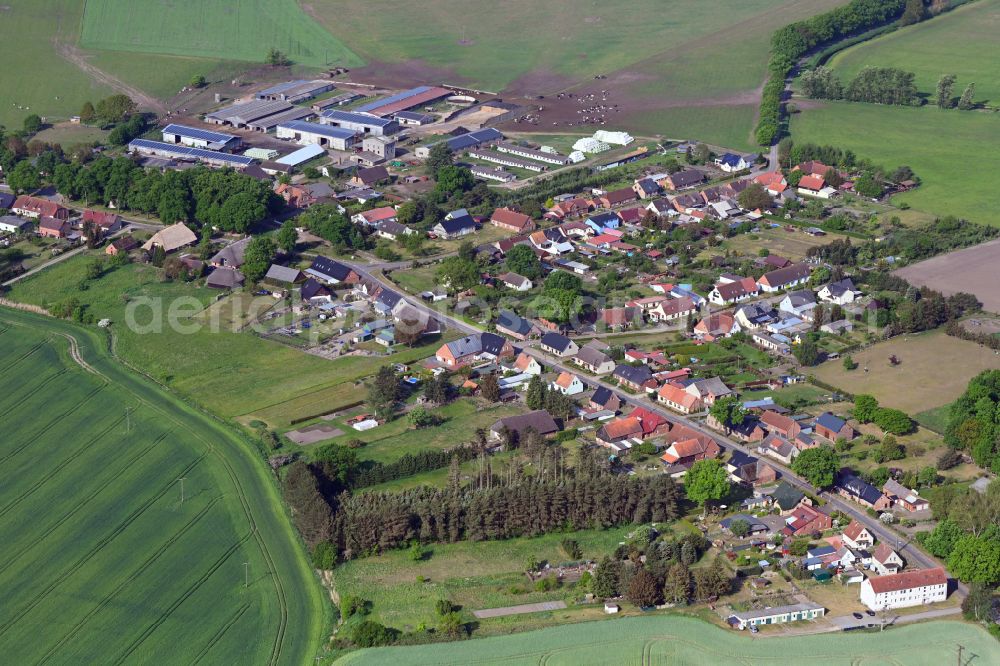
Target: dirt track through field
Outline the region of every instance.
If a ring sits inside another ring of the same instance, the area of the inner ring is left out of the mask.
[[[53,39],[53,47],[57,54],[81,70],[97,82],[128,96],[140,107],[144,107],[161,115],[167,114],[168,109],[164,104],[155,98],[109,74],[88,62],[86,57],[75,44],[70,44],[63,40],[62,31],[62,17],[58,16],[59,26]]]

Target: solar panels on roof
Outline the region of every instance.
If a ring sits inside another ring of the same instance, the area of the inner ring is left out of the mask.
[[[204,141],[211,143],[219,143],[223,144],[237,138],[236,136],[177,124],[169,124],[161,130],[163,134],[171,134]]]
[[[355,131],[335,126],[296,120],[282,123],[281,122],[280,127],[302,132],[315,134],[337,139],[347,139],[351,138],[355,135]]]
[[[263,90],[257,93],[257,97],[260,98],[269,95],[278,94],[299,86],[310,83],[310,81],[304,80],[295,80],[278,84]]]
[[[233,166],[247,166],[253,163],[253,158],[225,153],[144,139],[135,139],[128,144],[130,151],[134,150],[145,151],[162,155],[168,155],[179,158],[195,159],[211,163],[221,163]]]

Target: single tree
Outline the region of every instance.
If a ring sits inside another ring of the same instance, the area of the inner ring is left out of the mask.
[[[702,506],[708,501],[717,501],[727,496],[731,489],[729,475],[722,462],[714,459],[706,459],[694,463],[684,478],[685,493],[688,498]]]
[[[605,556],[595,569],[594,576],[591,588],[594,595],[600,599],[610,598],[619,596],[620,592],[619,588],[622,571],[622,566],[620,561]]]
[[[655,577],[646,569],[642,568],[633,576],[629,582],[626,596],[630,602],[641,608],[651,607],[657,604],[661,598],[660,589]]]
[[[298,234],[294,220],[289,219],[284,222],[276,235],[278,247],[284,251],[290,254],[294,252],[298,238]]]
[[[528,385],[526,392],[526,404],[528,408],[533,410],[542,409],[544,406],[547,390],[547,388],[539,375],[533,375]]]
[[[937,84],[936,97],[936,102],[938,107],[944,109],[949,109],[954,107],[955,103],[953,98],[954,86],[957,77],[953,74],[945,74],[939,80]]]
[[[248,244],[244,253],[244,262],[240,269],[247,280],[251,283],[257,282],[264,277],[274,257],[275,251],[274,241],[268,236],[255,236]]]
[[[268,51],[265,58],[266,63],[273,66],[286,66],[291,64],[287,56],[277,48],[271,47]]]
[[[453,163],[453,155],[452,151],[446,142],[442,141],[431,146],[427,159],[425,163],[429,171],[433,178],[437,179],[438,172],[445,166],[451,166]]]
[[[750,531],[750,525],[745,519],[736,519],[731,522],[729,526],[729,530],[734,536],[741,537],[745,536]]]
[[[189,82],[189,86],[193,88],[201,88],[205,86],[207,82],[204,76],[199,74],[200,75],[194,75]]]
[[[501,391],[496,374],[490,373],[481,380],[479,386],[482,397],[490,402],[495,403],[499,402],[501,398]]]
[[[961,110],[972,110],[976,105],[974,101],[975,87],[975,83],[970,83],[963,92],[958,103],[958,108]]]
[[[855,396],[854,402],[853,415],[855,419],[861,423],[869,423],[873,421],[879,407],[877,399],[874,396],[866,394],[860,394]]]
[[[742,402],[735,396],[726,396],[715,401],[709,410],[709,414],[725,428],[727,432],[736,426],[742,424],[747,415],[747,411],[743,407]]]
[[[380,367],[368,388],[368,402],[376,414],[387,419],[392,419],[399,396],[399,379],[392,367],[387,366]]]
[[[793,348],[793,354],[800,363],[805,366],[813,366],[819,363],[821,357],[819,349],[817,345],[813,340],[807,338]]]
[[[741,209],[751,211],[759,209],[764,210],[771,208],[773,201],[772,197],[762,185],[758,183],[752,183],[738,194],[738,202]]]
[[[690,571],[686,565],[680,562],[672,565],[667,573],[664,587],[663,596],[667,603],[680,604],[686,604],[690,601],[692,592],[692,580]]]
[[[819,488],[826,488],[832,486],[841,463],[834,450],[826,446],[803,450],[792,462],[792,468],[795,473],[804,478],[813,485]]]
[[[40,116],[36,114],[30,114],[23,120],[23,128],[26,133],[30,134],[34,134],[41,130],[43,124]]]
[[[80,119],[81,123],[88,124],[94,120],[96,116],[94,105],[90,101],[86,101],[83,105],[80,112]]]

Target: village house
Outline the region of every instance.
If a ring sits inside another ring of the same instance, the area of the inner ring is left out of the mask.
[[[575,355],[579,350],[577,344],[564,335],[558,333],[550,332],[543,335],[539,343],[540,348],[546,352],[562,358]]]
[[[948,577],[943,568],[938,567],[933,569],[916,570],[876,577],[868,578],[861,584],[860,601],[874,611],[924,605],[947,600]]]
[[[556,203],[553,207],[548,210],[545,216],[555,217],[556,219],[573,218],[585,215],[593,209],[593,205],[591,201],[587,199],[578,197]]]
[[[601,375],[609,373],[613,371],[615,367],[615,362],[608,354],[592,346],[584,345],[571,359],[572,362],[581,367],[596,375]]]
[[[432,229],[433,233],[441,238],[448,239],[461,237],[476,231],[476,224],[474,219],[468,213],[464,208],[459,210],[451,212],[441,221],[436,224]]]
[[[648,311],[648,316],[651,322],[673,321],[691,316],[698,312],[698,307],[691,297],[683,297],[662,301]]]
[[[616,380],[619,384],[632,390],[638,392],[655,389],[659,384],[647,366],[635,366],[624,364],[620,364],[615,367],[611,377]]]
[[[685,414],[690,414],[700,411],[705,407],[699,397],[688,392],[682,386],[672,383],[668,383],[661,387],[657,393],[657,401],[675,411]]]
[[[778,475],[777,470],[766,462],[760,459],[738,451],[733,451],[730,458],[726,463],[726,468],[734,482],[754,487],[770,485],[777,481]]]
[[[496,330],[501,333],[522,341],[537,335],[537,327],[528,320],[518,315],[510,310],[499,310],[496,322]]]
[[[357,284],[360,280],[360,276],[350,267],[327,257],[317,256],[305,273],[328,284]]]
[[[833,522],[829,516],[808,505],[800,504],[790,514],[786,519],[786,526],[783,531],[785,535],[797,537],[823,531],[831,528]]]
[[[513,290],[521,292],[530,290],[534,287],[532,280],[526,277],[513,272],[507,272],[498,276],[498,280],[506,287]]]
[[[533,357],[522,351],[513,362],[512,366],[519,374],[540,375],[544,372],[543,366]]]
[[[302,284],[300,290],[300,294],[303,301],[313,304],[319,304],[332,302],[333,298],[333,291],[324,284],[310,276]]]
[[[691,431],[692,436],[677,440],[671,443],[660,458],[666,467],[665,472],[672,476],[680,476],[686,473],[694,463],[701,460],[717,458],[722,453],[722,449],[714,439]]]
[[[642,323],[642,308],[633,306],[628,306],[624,307],[608,308],[601,311],[601,321],[606,330],[614,331],[628,329]]]
[[[590,398],[588,405],[592,410],[604,410],[612,412],[618,412],[625,403],[623,399],[610,389],[605,387],[598,387]]]
[[[757,282],[761,291],[768,293],[774,293],[778,291],[803,284],[807,282],[811,274],[811,269],[809,265],[804,263],[799,263],[765,273]]]
[[[825,412],[816,418],[814,425],[814,430],[816,434],[834,443],[839,437],[849,441],[854,439],[856,435],[855,430],[843,419],[834,415],[830,412]]]
[[[776,197],[783,193],[787,189],[788,185],[786,179],[780,171],[762,173],[754,178],[754,182],[764,187],[771,196]]]
[[[904,566],[904,561],[887,543],[883,542],[878,545],[872,553],[871,564],[872,568],[882,576],[894,574],[898,573]]]
[[[491,216],[490,221],[494,226],[511,231],[515,233],[525,233],[531,231],[535,228],[535,224],[528,215],[506,208],[496,208]]]
[[[789,441],[777,435],[769,434],[762,441],[759,449],[762,454],[773,458],[781,462],[786,465],[790,465],[792,461],[799,453],[798,449]]]
[[[798,422],[788,417],[770,410],[766,410],[761,414],[760,419],[761,424],[767,429],[769,433],[778,435],[786,439],[791,439],[800,433],[801,427]]]
[[[632,188],[636,196],[637,196],[641,199],[647,199],[656,196],[661,190],[660,186],[651,178],[643,178],[635,181]]]
[[[480,360],[499,360],[514,356],[514,349],[510,342],[501,336],[490,333],[480,333],[446,343],[437,350],[435,357],[439,363],[452,370],[468,365]]]
[[[46,217],[53,218],[64,221],[68,220],[70,216],[70,210],[53,201],[44,198],[22,195],[17,197],[10,209],[14,214],[19,215],[23,217],[35,219]]]
[[[105,253],[110,256],[115,256],[121,253],[127,253],[137,248],[139,243],[131,236],[126,235],[112,241],[105,249]]]
[[[68,237],[71,231],[71,226],[66,220],[53,217],[43,216],[38,219],[38,235],[42,237],[61,239]]]
[[[509,433],[517,439],[522,439],[530,428],[542,436],[554,434],[560,430],[559,426],[550,414],[545,410],[537,410],[528,413],[505,417],[495,422],[490,428],[490,436],[495,440],[501,440],[504,436],[504,432]]]
[[[350,184],[359,187],[368,187],[389,180],[389,174],[387,170],[384,166],[375,166],[367,168],[358,169],[350,180]]]
[[[600,445],[618,452],[630,449],[634,442],[640,442],[650,438],[662,435],[670,429],[670,424],[661,416],[643,408],[638,407],[626,416],[607,422],[599,428],[596,434],[596,441]]]
[[[2,215],[0,218],[0,232],[15,234],[23,234],[34,230],[34,224],[29,221],[13,215]]]
[[[741,330],[732,313],[726,312],[720,312],[703,318],[696,324],[693,331],[696,337],[706,342],[711,342],[731,336]]]
[[[871,548],[875,544],[875,539],[873,535],[865,526],[855,519],[845,528],[842,534],[842,542],[849,548],[866,550]]]
[[[787,355],[791,353],[791,341],[786,336],[780,335],[772,335],[763,331],[756,331],[751,334],[751,342],[755,345],[765,350]]]
[[[715,158],[714,162],[723,172],[731,173],[745,170],[751,168],[757,156],[749,155],[745,156],[726,152],[722,155]]]
[[[283,266],[278,264],[271,264],[264,278],[265,282],[285,287],[289,287],[305,280],[305,274],[300,270],[296,268]]]
[[[852,474],[842,474],[838,481],[836,491],[840,496],[877,511],[882,511],[888,509],[892,503],[889,497],[884,493],[859,477]]]
[[[734,316],[741,329],[745,331],[759,329],[778,319],[777,311],[767,302],[753,302],[738,307]]]
[[[568,396],[576,395],[583,392],[586,388],[585,385],[576,374],[562,371],[555,380],[550,383],[549,388],[553,390]]]
[[[89,209],[85,209],[81,219],[81,224],[85,225],[89,223],[95,224],[99,228],[103,234],[108,234],[118,232],[122,227],[122,222],[121,218],[118,214],[111,212],[100,211]]]
[[[813,316],[813,311],[816,306],[816,301],[815,294],[809,289],[788,292],[781,301],[778,307],[779,311],[790,313],[805,320],[811,320]]]
[[[920,497],[916,490],[909,489],[893,479],[889,478],[883,486],[882,490],[890,499],[895,507],[902,509],[909,512],[929,510],[929,502],[924,498]]]
[[[384,206],[363,211],[356,214],[351,217],[352,222],[366,226],[374,226],[382,222],[389,221],[394,222],[398,220],[396,209],[390,206]]]
[[[704,181],[704,175],[701,171],[694,169],[683,169],[672,174],[665,175],[659,183],[662,187],[672,190],[680,190],[696,186]]]
[[[731,396],[735,396],[735,392],[731,389],[718,377],[713,377],[698,380],[691,382],[686,385],[684,390],[691,395],[695,396],[707,407],[711,407],[719,399]]]
[[[798,183],[797,192],[801,195],[811,196],[823,199],[829,199],[838,193],[837,189],[832,187],[828,186],[823,176],[819,175],[806,175],[801,178]]]
[[[599,197],[598,201],[603,208],[609,209],[620,206],[624,204],[635,200],[637,195],[635,191],[630,187],[626,187],[607,192]]]
[[[832,282],[825,285],[819,290],[818,296],[821,301],[833,304],[846,305],[854,302],[862,293],[855,288],[853,281],[849,278],[845,278],[836,282]]]
[[[708,299],[712,304],[723,306],[744,301],[758,296],[759,289],[755,280],[751,277],[746,277],[724,274],[709,294]]]

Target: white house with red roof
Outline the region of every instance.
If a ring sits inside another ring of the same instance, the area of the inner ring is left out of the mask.
[[[947,600],[948,577],[944,569],[940,567],[930,569],[916,570],[866,579],[861,585],[860,600],[870,609],[875,611],[924,605]]]

